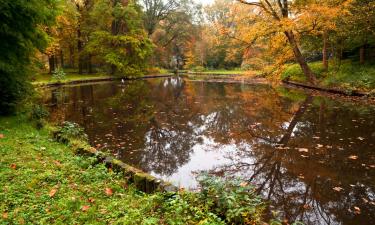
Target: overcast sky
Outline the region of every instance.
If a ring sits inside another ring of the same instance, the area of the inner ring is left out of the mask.
[[[214,2],[214,0],[193,0],[197,3],[201,3],[202,5],[206,5],[210,4]]]

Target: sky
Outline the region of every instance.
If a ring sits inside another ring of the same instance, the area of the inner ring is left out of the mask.
[[[199,3],[203,5],[208,5],[213,3],[215,1],[213,0],[193,0],[197,3]]]

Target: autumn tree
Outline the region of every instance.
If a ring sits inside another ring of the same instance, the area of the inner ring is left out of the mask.
[[[245,0],[238,0],[240,3],[251,6],[256,7],[252,11],[252,13],[258,13],[258,15],[264,17],[267,22],[274,28],[276,27],[278,28],[275,33],[276,34],[281,32],[286,38],[289,44],[292,49],[295,59],[300,66],[305,76],[306,76],[310,83],[316,84],[316,77],[308,65],[306,60],[301,51],[298,40],[296,36],[296,31],[294,22],[298,17],[292,9],[291,7],[293,2],[286,0],[261,0],[257,1]]]

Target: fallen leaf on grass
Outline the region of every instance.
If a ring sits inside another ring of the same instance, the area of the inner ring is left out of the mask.
[[[81,209],[84,213],[85,212],[91,207],[89,205],[85,205],[84,206],[83,205]]]
[[[2,215],[3,220],[4,219],[7,219],[8,217],[8,213],[6,212],[5,211]]]
[[[13,164],[10,165],[10,168],[15,170],[17,167],[17,165],[13,163]]]
[[[113,195],[113,190],[111,188],[107,188],[105,189],[105,193],[108,197],[109,196]]]
[[[335,187],[332,189],[338,192],[342,191],[344,189],[340,187]]]
[[[0,139],[4,138],[4,134],[0,134]]]
[[[54,163],[59,167],[63,166],[62,165],[59,161],[55,160],[54,159]]]
[[[352,155],[347,158],[354,160],[358,159],[358,156],[354,155]]]
[[[88,199],[88,202],[93,203],[95,202],[95,199],[91,197]]]
[[[52,197],[54,197],[55,193],[56,195],[57,189],[54,188],[50,190],[52,191],[49,192],[49,196]]]

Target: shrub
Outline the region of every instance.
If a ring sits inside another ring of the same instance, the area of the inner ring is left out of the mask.
[[[257,195],[254,187],[238,179],[227,179],[208,175],[204,173],[199,176],[198,180],[201,187],[200,198],[205,202],[212,212],[221,217],[226,219],[227,222],[231,224],[256,224],[261,222],[261,217],[265,207],[260,196]]]
[[[34,104],[31,106],[30,115],[30,120],[31,120],[36,123],[35,124],[37,129],[41,129],[44,126],[45,120],[49,115],[49,113],[47,109],[41,104]]]
[[[86,141],[88,140],[88,136],[87,135],[82,127],[76,123],[67,121],[64,121],[58,128],[54,135],[55,135],[56,140],[60,141],[61,142],[67,143],[72,139],[84,140]]]
[[[196,66],[191,69],[193,72],[204,72],[206,69],[204,67],[200,66]]]
[[[52,78],[58,81],[64,80],[66,79],[66,75],[62,68],[58,68],[53,72],[52,77]]]

